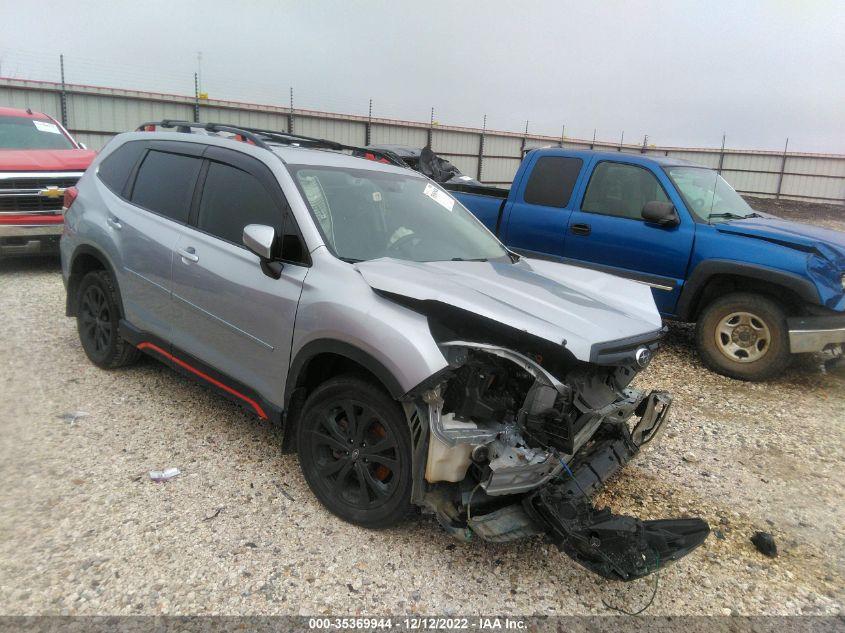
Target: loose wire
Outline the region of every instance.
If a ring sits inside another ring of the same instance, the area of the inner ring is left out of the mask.
[[[642,608],[637,611],[631,612],[623,608],[609,604],[603,597],[602,600],[603,605],[607,608],[630,616],[637,616],[642,613],[651,606],[656,596],[658,589],[660,565],[659,564],[659,554],[656,553],[657,558],[656,563],[656,568],[654,572],[654,588],[650,599]]]
[[[626,609],[609,604],[603,597],[602,602],[606,608],[631,616],[636,616],[642,613],[651,606],[656,596],[658,589],[660,565],[659,564],[659,553],[655,552],[656,557],[655,578],[653,591],[650,600],[640,609],[633,612],[627,611]],[[568,464],[563,461],[558,455],[558,459],[565,470],[573,480],[578,489],[585,497],[588,496],[574,475]],[[612,563],[607,555],[599,550],[597,550],[607,561]]]

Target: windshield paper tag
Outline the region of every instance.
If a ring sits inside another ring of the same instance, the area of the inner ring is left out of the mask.
[[[428,182],[425,187],[423,193],[428,196],[446,209],[451,212],[454,206],[454,199],[450,197],[447,193]]]
[[[57,134],[61,134],[59,128],[54,124],[50,122],[35,120],[33,120],[33,124],[39,131],[52,133]]]

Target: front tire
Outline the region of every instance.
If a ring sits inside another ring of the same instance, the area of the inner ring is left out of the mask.
[[[300,465],[308,485],[320,501],[334,514],[346,521],[368,528],[384,528],[398,523],[408,515],[411,507],[411,443],[409,426],[403,408],[379,388],[354,376],[343,376],[328,381],[316,388],[306,401],[300,418],[297,441]]]
[[[120,310],[117,286],[109,272],[102,270],[95,270],[87,273],[80,282],[77,295],[77,327],[81,344],[87,356],[92,363],[103,369],[111,369],[131,364],[136,361],[140,353],[137,349],[119,335]]]
[[[781,373],[788,365],[791,359],[785,311],[779,304],[766,297],[750,293],[731,293],[715,300],[703,309],[696,324],[696,343],[703,362],[710,369],[728,377],[749,381],[760,381],[769,379]]]

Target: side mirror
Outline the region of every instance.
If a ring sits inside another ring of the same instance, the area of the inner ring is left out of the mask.
[[[271,226],[256,224],[251,224],[244,227],[242,238],[244,245],[252,252],[260,258],[262,271],[269,276],[276,279],[280,277],[283,265],[279,260],[276,246],[278,241],[275,229]]]
[[[643,207],[641,213],[642,218],[647,222],[654,223],[664,227],[672,227],[680,224],[680,219],[676,210],[673,204],[669,202],[649,201]]]

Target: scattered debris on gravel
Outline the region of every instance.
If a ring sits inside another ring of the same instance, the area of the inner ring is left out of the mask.
[[[178,468],[173,467],[160,471],[149,471],[149,478],[154,482],[167,482],[181,474],[181,472]]]
[[[609,583],[588,573],[539,537],[519,544],[456,543],[429,518],[418,518],[386,531],[369,531],[339,521],[318,503],[301,477],[296,456],[280,454],[280,433],[202,387],[149,359],[127,370],[101,371],[89,363],[81,350],[74,321],[64,317],[64,289],[55,259],[0,262],[0,367],[0,397],[4,403],[0,447],[0,610],[3,614],[394,614],[398,613],[611,614],[605,603],[633,612],[648,602],[654,590],[652,577],[630,583]],[[667,389],[676,396],[669,427],[596,500],[617,512],[644,517],[703,516],[715,531],[700,549],[660,572],[659,587],[647,614],[833,614],[842,613],[845,561],[845,369],[822,373],[815,362],[799,362],[779,380],[761,384],[741,383],[705,370],[693,351],[691,326],[671,326],[663,349],[636,386]],[[183,472],[165,485],[149,485],[149,465],[179,464]],[[763,528],[777,540],[778,558],[762,557],[750,539]],[[89,411],[84,424],[55,424],[64,411]]]
[[[770,558],[776,558],[778,554],[777,547],[774,538],[771,533],[758,531],[751,537],[751,541],[759,552]]]
[[[78,419],[86,417],[89,415],[87,412],[81,411],[75,411],[66,413],[57,416],[57,418],[62,420],[72,425],[75,424]]]

